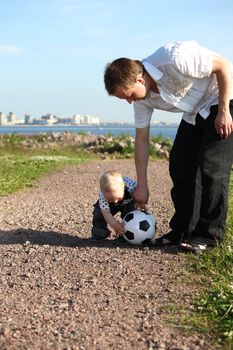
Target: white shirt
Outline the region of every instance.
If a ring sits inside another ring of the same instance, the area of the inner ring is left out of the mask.
[[[137,128],[142,128],[149,125],[154,109],[158,109],[173,112],[183,112],[183,119],[189,123],[195,125],[195,120],[198,113],[205,119],[209,116],[210,106],[218,104],[218,88],[216,75],[212,74],[213,56],[214,52],[200,46],[194,41],[188,41],[186,42],[174,42],[166,45],[157,50],[154,54],[142,60],[142,62],[147,72],[157,83],[159,94],[154,93],[150,90],[148,95],[145,99],[133,102],[134,110],[135,124]],[[231,100],[233,97],[233,88],[231,94]]]

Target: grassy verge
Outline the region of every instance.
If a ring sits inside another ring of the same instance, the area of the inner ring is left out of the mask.
[[[32,185],[33,181],[53,170],[68,164],[77,164],[86,160],[90,160],[94,158],[130,158],[134,156],[134,139],[127,135],[121,135],[117,137],[97,137],[94,141],[88,134],[75,134],[69,133],[57,134],[49,133],[38,135],[20,135],[16,134],[6,135],[0,135],[0,195],[6,195]],[[150,143],[150,159],[167,158],[172,144],[171,140],[159,136],[151,138]]]
[[[229,199],[229,209],[226,236],[224,242],[221,246],[196,257],[192,255],[194,270],[201,278],[206,288],[195,303],[195,314],[191,317],[191,322],[198,331],[204,331],[212,334],[216,339],[220,337],[223,341],[223,345],[222,349],[233,350],[233,174],[231,177]]]
[[[32,150],[34,149],[24,150],[8,146],[7,148],[0,148],[0,195],[6,195],[33,185],[33,181],[46,174],[56,169],[69,164],[77,164],[91,159],[93,156],[78,152],[74,152],[71,147],[62,147],[54,149]]]

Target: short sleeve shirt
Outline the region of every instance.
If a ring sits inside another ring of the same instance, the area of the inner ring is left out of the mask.
[[[133,193],[136,188],[137,184],[138,183],[134,180],[128,177],[123,177],[123,179],[125,186],[129,193]],[[105,209],[110,210],[109,202],[106,199],[102,191],[100,191],[99,194],[99,205],[101,209]]]
[[[183,119],[192,124],[195,124],[195,118],[198,113],[204,118],[208,117],[211,105],[218,104],[218,87],[216,75],[212,74],[213,60],[213,54],[217,54],[201,46],[194,41],[189,41],[185,42],[174,42],[160,48],[154,54],[142,60],[142,62],[147,72],[156,82],[159,90],[159,94],[149,91],[148,95],[145,99],[133,102],[134,110],[135,124],[137,128],[142,128],[149,125],[154,109],[158,109],[173,112],[183,112]],[[233,90],[230,97],[233,98]]]

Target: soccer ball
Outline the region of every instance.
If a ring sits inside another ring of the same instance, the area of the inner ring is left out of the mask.
[[[144,211],[138,210],[134,210],[125,215],[123,219],[123,224],[125,231],[123,237],[130,243],[136,245],[144,245],[148,244],[155,235],[157,224],[155,218],[151,214]]]

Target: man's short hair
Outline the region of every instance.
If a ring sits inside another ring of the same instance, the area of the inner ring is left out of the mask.
[[[112,63],[107,64],[105,69],[104,78],[105,87],[109,95],[115,95],[117,88],[122,87],[127,88],[132,86],[136,81],[137,75],[143,73],[143,67],[142,63],[138,60],[133,60],[125,57],[114,60]]]

